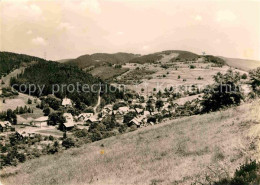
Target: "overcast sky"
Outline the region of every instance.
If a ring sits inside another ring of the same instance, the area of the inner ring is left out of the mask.
[[[9,51],[43,57],[45,52],[48,59],[55,60],[69,58],[74,58],[84,54],[89,54],[99,52],[115,53],[116,52],[128,52],[144,54],[158,51],[174,49],[191,51],[200,54],[204,51],[208,54],[219,55],[229,57],[255,59],[260,60],[260,2],[247,0],[241,1],[237,0],[233,1],[224,0],[217,1],[205,0],[201,1],[167,0],[1,0],[1,43],[1,51]]]

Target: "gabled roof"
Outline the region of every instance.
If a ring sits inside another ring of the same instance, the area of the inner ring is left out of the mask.
[[[93,116],[93,113],[81,113],[78,117],[78,118],[83,117],[85,119]]]
[[[12,126],[10,122],[8,121],[1,121],[0,124],[1,127],[11,127]]]
[[[74,127],[75,123],[74,125],[74,122],[71,121],[69,122],[64,123],[64,125],[66,128],[73,127]]]
[[[135,118],[134,118],[129,122],[133,122],[135,125],[139,126],[141,124],[140,121],[139,121]]]
[[[125,107],[127,106],[123,107],[119,107],[118,111],[123,112],[128,112],[129,111],[129,107]]]
[[[36,122],[43,122],[48,121],[48,116],[43,116],[41,117],[40,117],[34,120]]]
[[[137,108],[135,109],[137,113],[139,113],[143,112],[143,109]]]
[[[87,117],[86,121],[97,122],[98,120],[96,118],[92,117],[88,118]]]

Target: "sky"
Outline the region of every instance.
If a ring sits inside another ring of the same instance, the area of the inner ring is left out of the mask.
[[[200,54],[205,51],[208,54],[237,58],[260,60],[260,1],[246,0],[236,0],[232,1],[228,0],[170,0],[0,0],[0,50],[26,54],[54,60],[73,58],[86,54],[90,54],[99,52],[108,53],[125,52],[141,54],[146,54],[166,50],[186,50]]]

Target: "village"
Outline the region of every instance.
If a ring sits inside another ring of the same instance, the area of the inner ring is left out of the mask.
[[[73,115],[68,112],[63,112],[63,117],[65,118],[65,122],[58,127],[58,125],[54,126],[48,125],[49,117],[47,116],[42,116],[35,119],[30,118],[26,119],[18,119],[17,125],[13,125],[8,121],[0,121],[0,132],[4,133],[11,132],[16,132],[20,135],[24,137],[32,137],[36,133],[41,133],[44,135],[49,135],[45,133],[44,134],[44,130],[50,130],[54,129],[58,131],[53,134],[53,136],[58,136],[59,131],[65,132],[70,131],[74,129],[88,129],[91,123],[99,123],[108,116],[113,116],[118,124],[134,125],[138,128],[156,124],[156,120],[149,120],[152,116],[165,114],[169,112],[173,112],[173,108],[171,107],[170,103],[167,102],[167,98],[160,98],[160,104],[157,109],[156,106],[157,97],[148,96],[142,96],[142,100],[138,99],[131,99],[127,101],[119,100],[115,103],[106,105],[97,113],[89,112],[83,112],[78,115]],[[64,98],[62,101],[62,106],[66,110],[74,106],[72,100],[68,98]],[[127,121],[129,122],[124,121],[124,116],[131,113],[134,115],[132,119]],[[149,102],[149,109],[147,106],[147,102]]]

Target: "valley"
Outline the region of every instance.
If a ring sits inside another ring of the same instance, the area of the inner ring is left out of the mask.
[[[114,55],[106,54],[98,54],[83,56],[89,60],[67,60],[59,62],[41,60],[16,67],[8,74],[2,76],[1,81],[0,108],[1,130],[0,134],[1,168],[1,181],[5,184],[12,184],[20,179],[21,184],[86,184],[177,184],[183,185],[193,183],[201,184],[208,183],[206,176],[210,178],[212,182],[232,175],[240,164],[250,159],[259,159],[259,123],[260,119],[258,114],[260,107],[253,80],[257,80],[258,70],[252,71],[240,69],[218,57],[198,55],[190,52],[175,50],[168,50],[142,56],[131,54],[129,58],[108,58]],[[220,93],[205,91],[216,88],[224,83],[230,83],[233,91]],[[53,86],[64,85],[64,89],[53,91]],[[69,87],[79,86],[76,91],[71,91]],[[84,91],[85,86],[91,87],[93,91]],[[36,88],[31,91],[30,84],[34,84]],[[93,58],[100,61],[95,64]],[[237,92],[236,87],[243,87]],[[21,93],[21,85],[25,88]],[[42,90],[37,88],[45,85]],[[57,168],[67,170],[59,170],[56,174]],[[20,58],[14,53],[15,57]]]

